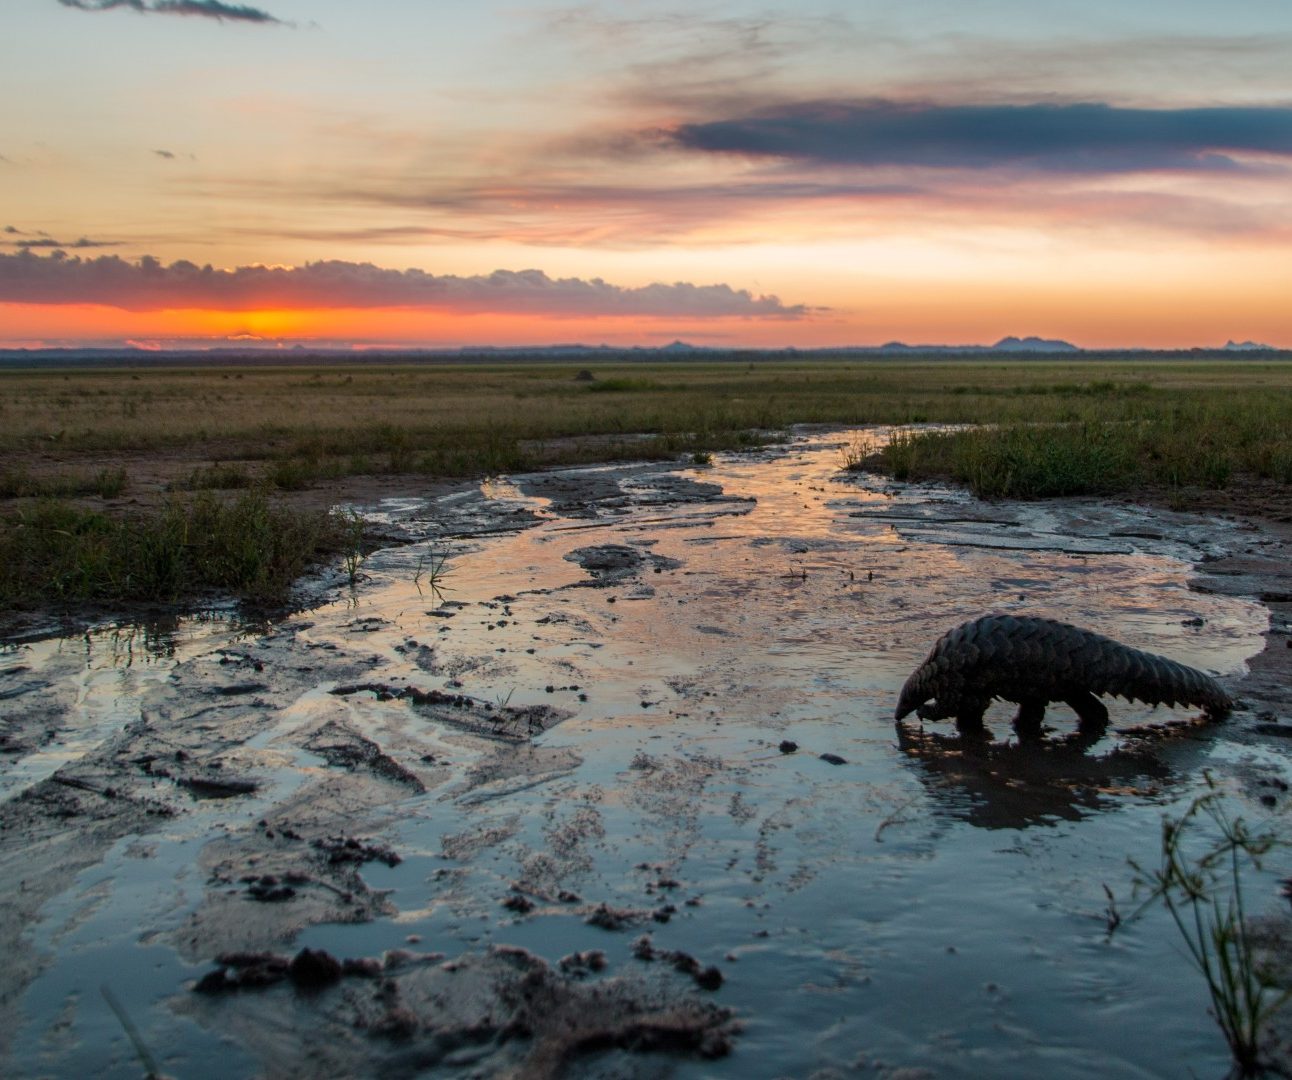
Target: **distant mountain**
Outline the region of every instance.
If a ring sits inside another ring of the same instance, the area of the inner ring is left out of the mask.
[[[1081,351],[1078,347],[1068,342],[1057,339],[1045,339],[1033,336],[1022,338],[1007,335],[990,348],[994,351],[1022,352],[1073,353]]]
[[[1007,353],[1078,353],[1082,351],[1079,347],[1063,340],[1042,338],[1031,336],[1023,338],[1007,336],[993,345],[964,344],[960,345],[932,344],[909,344],[899,341],[891,341],[875,348],[863,347],[851,351],[888,353],[952,354]]]
[[[1006,356],[1022,361],[1040,356],[1083,358],[1215,359],[1239,363],[1253,358],[1292,357],[1292,351],[1251,341],[1229,342],[1223,347],[1198,347],[1157,350],[1138,348],[1086,350],[1063,340],[1008,336],[993,344],[908,344],[897,340],[880,345],[769,349],[746,346],[714,347],[676,340],[664,345],[592,345],[575,342],[535,346],[463,346],[428,348],[397,346],[359,351],[339,343],[283,343],[270,347],[251,342],[153,350],[130,345],[19,349],[0,348],[0,369],[98,367],[158,367],[168,365],[238,364],[243,365],[358,364],[368,362],[433,363],[522,362],[535,360],[640,362],[721,359],[761,361],[855,358],[970,359]]]

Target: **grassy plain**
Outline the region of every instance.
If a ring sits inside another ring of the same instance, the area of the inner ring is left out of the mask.
[[[995,425],[982,431],[902,435],[877,462],[900,477],[944,477],[960,481],[989,497],[1224,488],[1251,482],[1292,488],[1292,361],[900,360],[800,360],[634,362],[593,364],[591,379],[577,377],[585,363],[248,365],[210,361],[185,367],[3,370],[0,389],[0,503],[0,602],[62,595],[31,581],[37,566],[53,557],[18,550],[38,534],[76,536],[99,528],[64,520],[56,532],[34,526],[32,503],[73,498],[82,512],[121,517],[124,500],[135,500],[132,530],[142,529],[144,516],[179,512],[203,489],[297,492],[343,476],[414,474],[450,478],[593,460],[673,456],[755,445],[794,422]],[[321,522],[280,520],[281,528],[331,535]]]

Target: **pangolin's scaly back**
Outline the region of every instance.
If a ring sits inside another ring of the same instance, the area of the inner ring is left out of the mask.
[[[900,693],[896,716],[900,719],[933,697],[949,712],[964,698],[989,699],[996,696],[1017,702],[1026,699],[1063,700],[1075,691],[1114,695],[1151,704],[1188,704],[1223,713],[1233,706],[1229,695],[1209,675],[1172,660],[1129,647],[1103,635],[1050,619],[1004,615],[989,615],[955,627],[936,642],[928,657],[909,677]]]

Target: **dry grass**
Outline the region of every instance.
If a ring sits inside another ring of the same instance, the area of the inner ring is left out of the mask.
[[[641,364],[597,367],[594,381],[576,381],[577,366],[544,364],[326,367],[193,367],[181,369],[0,372],[0,447],[13,464],[36,454],[89,460],[98,455],[178,452],[214,462],[300,460],[323,472],[430,471],[453,475],[536,463],[546,455],[577,454],[577,448],[544,449],[551,442],[595,438],[600,452],[622,437],[639,453],[638,433],[654,434],[669,453],[739,445],[741,433],[779,428],[794,422],[872,423],[1057,421],[1139,421],[1174,413],[1186,420],[1222,400],[1237,415],[1285,420],[1292,411],[1292,364],[1284,363],[837,361]]]
[[[118,519],[127,509],[110,501],[125,492],[174,525],[181,511],[163,495],[169,490],[295,491],[348,475],[405,474],[463,477],[589,461],[686,455],[701,464],[711,451],[758,444],[797,422],[995,425],[989,431],[897,440],[887,453],[888,467],[902,476],[952,476],[988,495],[1110,492],[1145,483],[1222,486],[1238,475],[1292,486],[1292,361],[813,360],[605,363],[578,379],[583,363],[227,366],[208,360],[184,368],[0,370],[0,450],[5,456],[0,515],[10,543],[36,519],[18,520],[34,497],[69,497]],[[11,576],[10,593],[37,604],[42,596],[90,595],[98,588],[26,589],[24,572]],[[107,523],[76,524],[93,541],[91,555],[109,548]],[[275,527],[265,532],[262,559],[277,567]],[[126,570],[105,565],[90,578],[120,582]],[[158,575],[158,596],[189,579]],[[301,526],[283,517],[277,524],[287,533]]]

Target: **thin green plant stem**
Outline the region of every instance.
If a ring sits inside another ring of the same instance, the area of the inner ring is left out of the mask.
[[[1285,842],[1272,830],[1253,832],[1242,818],[1230,817],[1221,801],[1221,793],[1208,775],[1208,791],[1194,799],[1179,819],[1163,818],[1160,867],[1150,870],[1131,859],[1137,889],[1147,887],[1147,897],[1130,917],[1131,922],[1159,901],[1165,907],[1183,943],[1187,957],[1206,983],[1213,1015],[1229,1047],[1237,1075],[1258,1076],[1275,1068],[1264,1056],[1260,1038],[1273,1014],[1289,999],[1289,991],[1278,989],[1269,975],[1261,970],[1250,934],[1242,878],[1246,866],[1260,870],[1264,855]],[[1192,861],[1184,855],[1184,840],[1201,818],[1212,822],[1220,837]]]

